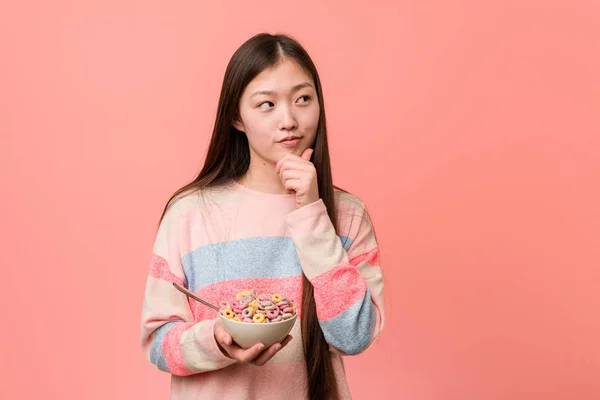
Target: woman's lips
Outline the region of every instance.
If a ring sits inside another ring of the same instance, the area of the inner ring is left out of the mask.
[[[293,138],[295,139],[290,139],[281,141],[278,143],[282,145],[285,147],[293,147],[297,145],[299,143],[300,139],[301,138]]]

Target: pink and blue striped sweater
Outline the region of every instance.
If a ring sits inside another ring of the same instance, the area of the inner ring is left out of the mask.
[[[302,272],[306,274],[313,285],[318,318],[331,352],[339,390],[344,399],[351,398],[344,371],[343,356],[362,353],[382,331],[384,319],[383,278],[379,264],[378,249],[370,218],[363,203],[356,196],[340,191],[334,192],[338,213],[338,233],[334,229],[322,199],[296,210],[294,194],[273,195],[255,191],[233,181],[229,184],[197,191],[177,201],[167,212],[157,231],[144,297],[141,332],[142,347],[150,361],[158,368],[171,374],[171,399],[181,400],[194,399],[306,399],[306,373],[301,336]],[[294,339],[263,367],[237,363],[223,354],[214,340],[213,326],[218,317],[215,311],[187,298],[173,287],[172,282],[182,284],[199,296],[217,304],[246,288],[256,288],[259,292],[282,293],[297,303],[299,317],[291,333]]]

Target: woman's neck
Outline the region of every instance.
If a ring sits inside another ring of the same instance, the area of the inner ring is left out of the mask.
[[[275,172],[275,167],[265,162],[260,168],[252,168],[252,164],[244,176],[238,179],[238,183],[252,190],[268,194],[275,194],[279,195],[284,194],[291,194],[285,188],[279,177]]]

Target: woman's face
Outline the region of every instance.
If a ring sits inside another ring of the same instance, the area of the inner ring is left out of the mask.
[[[239,101],[239,109],[241,121],[234,121],[233,125],[237,129],[244,132],[247,136],[253,161],[257,161],[256,157],[275,165],[287,152],[300,156],[304,150],[313,145],[319,120],[320,111],[316,92],[312,78],[296,63],[286,58],[273,68],[264,71],[252,80],[245,89]],[[300,138],[296,141],[280,142],[288,136],[296,136]]]

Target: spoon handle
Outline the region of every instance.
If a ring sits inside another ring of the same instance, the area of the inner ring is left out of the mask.
[[[173,281],[173,286],[178,290],[186,295],[186,296],[191,298],[209,307],[214,309],[218,312],[220,312],[220,309],[214,305],[200,298],[195,295],[190,291],[174,282]]]

